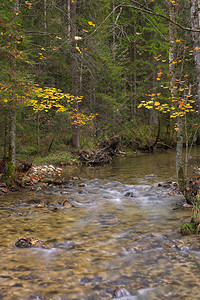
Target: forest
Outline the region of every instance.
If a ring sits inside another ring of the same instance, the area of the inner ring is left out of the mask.
[[[151,151],[155,148],[170,149],[177,147],[177,173],[182,173],[182,147],[199,143],[200,93],[200,29],[199,2],[195,0],[173,1],[145,0],[138,1],[96,0],[45,0],[41,1],[3,0],[0,7],[0,22],[1,36],[0,53],[1,57],[0,66],[1,74],[0,99],[1,129],[0,142],[1,168],[6,170],[8,176],[12,174],[18,162],[23,159],[33,162],[47,161],[51,163],[60,163],[67,164],[71,159],[71,153],[78,149],[97,150],[104,146],[118,148],[122,151]],[[83,152],[82,159],[87,158]]]
[[[0,282],[0,299],[76,300],[115,299],[199,299],[200,277],[199,273],[200,243],[200,131],[200,0],[0,0],[0,226],[2,230],[0,237]]]

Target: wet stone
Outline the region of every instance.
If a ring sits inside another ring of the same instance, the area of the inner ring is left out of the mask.
[[[76,244],[72,241],[64,243],[59,243],[57,242],[53,244],[54,249],[55,248],[64,249],[66,250],[73,249],[79,245]]]
[[[38,208],[42,208],[47,207],[51,204],[50,203],[49,201],[43,201],[41,202],[34,207]]]
[[[7,279],[12,279],[12,277],[10,276],[4,275],[0,275],[0,278]]]
[[[68,201],[70,200],[66,199],[63,203],[62,205],[66,208],[70,208],[74,206]]]
[[[89,283],[90,283],[94,280],[91,278],[81,278],[80,282],[84,284]]]
[[[18,277],[18,279],[26,281],[27,280],[32,280],[40,278],[36,275],[32,274],[27,274],[29,275],[23,275]]]
[[[185,246],[182,246],[180,249],[180,251],[187,252],[191,251],[190,250],[189,247]]]
[[[30,295],[30,300],[45,300],[42,296],[34,295]]]
[[[127,192],[125,195],[125,197],[134,197],[134,193],[132,192]]]
[[[18,240],[15,244],[16,247],[21,248],[27,248],[32,247],[31,238],[22,238]]]
[[[98,276],[97,276],[94,277],[94,282],[97,283],[103,282],[101,281],[103,280],[102,277]]]
[[[118,287],[114,290],[113,295],[113,297],[114,299],[119,298],[131,296],[131,295],[123,286],[122,288]]]
[[[16,272],[23,271],[28,271],[31,269],[25,266],[19,265],[21,266],[19,266],[16,268],[11,270]]]
[[[43,248],[47,247],[43,244],[42,243],[42,242],[37,239],[29,238],[22,238],[18,240],[15,244],[16,247],[21,248],[39,247]]]
[[[17,283],[12,286],[13,287],[23,287],[23,284],[19,283]]]

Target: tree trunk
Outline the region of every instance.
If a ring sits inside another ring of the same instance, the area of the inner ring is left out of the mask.
[[[7,170],[6,174],[7,178],[7,182],[8,184],[12,184],[13,180],[14,172],[16,165],[16,112],[14,107],[13,106],[10,110],[10,117],[9,136],[9,140],[8,159]]]
[[[10,126],[9,127],[9,139],[8,156],[8,160],[6,173],[7,177],[7,182],[8,184],[12,184],[13,182],[14,172],[16,165],[16,107],[14,101],[15,95],[13,91],[13,100],[12,98],[13,103],[10,104],[9,117]],[[19,0],[15,0],[14,5],[14,12],[17,13],[19,12]],[[16,59],[13,57],[11,64],[11,67],[13,71],[16,69]]]
[[[71,16],[72,24],[71,28],[72,50],[72,93],[74,97],[73,106],[73,111],[74,117],[73,115],[72,135],[72,145],[77,148],[80,148],[79,127],[77,118],[78,110],[78,98],[77,100],[78,94],[78,67],[76,49],[76,42],[74,38],[75,37],[77,33],[76,20],[76,12],[77,0],[74,0],[71,4]]]
[[[198,103],[198,107],[199,123],[200,121],[200,36],[199,32],[194,32],[193,30],[192,35],[194,47],[194,57],[196,70],[197,82],[197,89]],[[191,23],[192,29],[199,29],[200,25],[200,0],[191,0]]]
[[[70,3],[71,5],[71,0],[68,0],[67,5],[67,9],[68,23],[68,37],[70,40],[71,34],[71,22],[70,24],[71,20],[71,7]]]
[[[185,179],[183,165],[183,126],[181,117],[177,117],[177,134],[176,155],[176,170],[179,186],[183,195],[185,192]],[[175,86],[176,80],[175,68],[175,64],[173,63],[175,59],[175,41],[174,28],[174,24],[171,22],[169,22],[169,35],[170,39],[169,54],[169,67],[170,83],[170,87],[172,88]],[[174,7],[170,1],[169,5],[169,9],[170,19],[175,22],[175,18]],[[171,97],[174,98],[176,95],[175,89],[171,89]]]
[[[41,148],[40,132],[40,116],[38,111],[37,116],[37,151],[39,152]]]
[[[185,194],[186,183],[185,178],[183,164],[183,133],[182,135],[183,126],[181,117],[178,117],[177,124],[177,138],[176,155],[176,168],[178,181],[180,189],[183,194]]]

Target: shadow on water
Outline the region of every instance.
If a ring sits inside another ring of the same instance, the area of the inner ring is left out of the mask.
[[[178,226],[190,217],[191,211],[180,206],[183,200],[180,195],[172,194],[170,190],[158,186],[158,182],[170,179],[175,180],[175,153],[157,153],[157,154],[117,159],[110,165],[93,168],[89,167],[76,170],[75,175],[81,176],[81,180],[73,180],[69,185],[55,188],[51,187],[39,192],[15,193],[1,198],[0,211],[1,221],[0,252],[1,257],[0,272],[0,299],[77,299],[81,300],[112,299],[114,290],[118,287],[123,287],[126,292],[121,299],[199,299],[200,281],[199,266],[200,262],[199,237],[182,237],[178,231]],[[15,248],[15,242],[21,237],[28,237],[37,238],[45,243],[46,248]],[[46,200],[50,201],[50,207],[38,207],[36,204]],[[63,208],[62,203],[67,198],[74,206],[67,208]],[[55,206],[57,210],[50,209]]]

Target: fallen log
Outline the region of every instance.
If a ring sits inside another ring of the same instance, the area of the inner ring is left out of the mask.
[[[82,163],[88,166],[89,165],[98,165],[110,163],[112,159],[113,154],[110,152],[108,147],[106,147],[101,149],[96,152],[94,151],[80,150],[79,153],[79,157]]]

